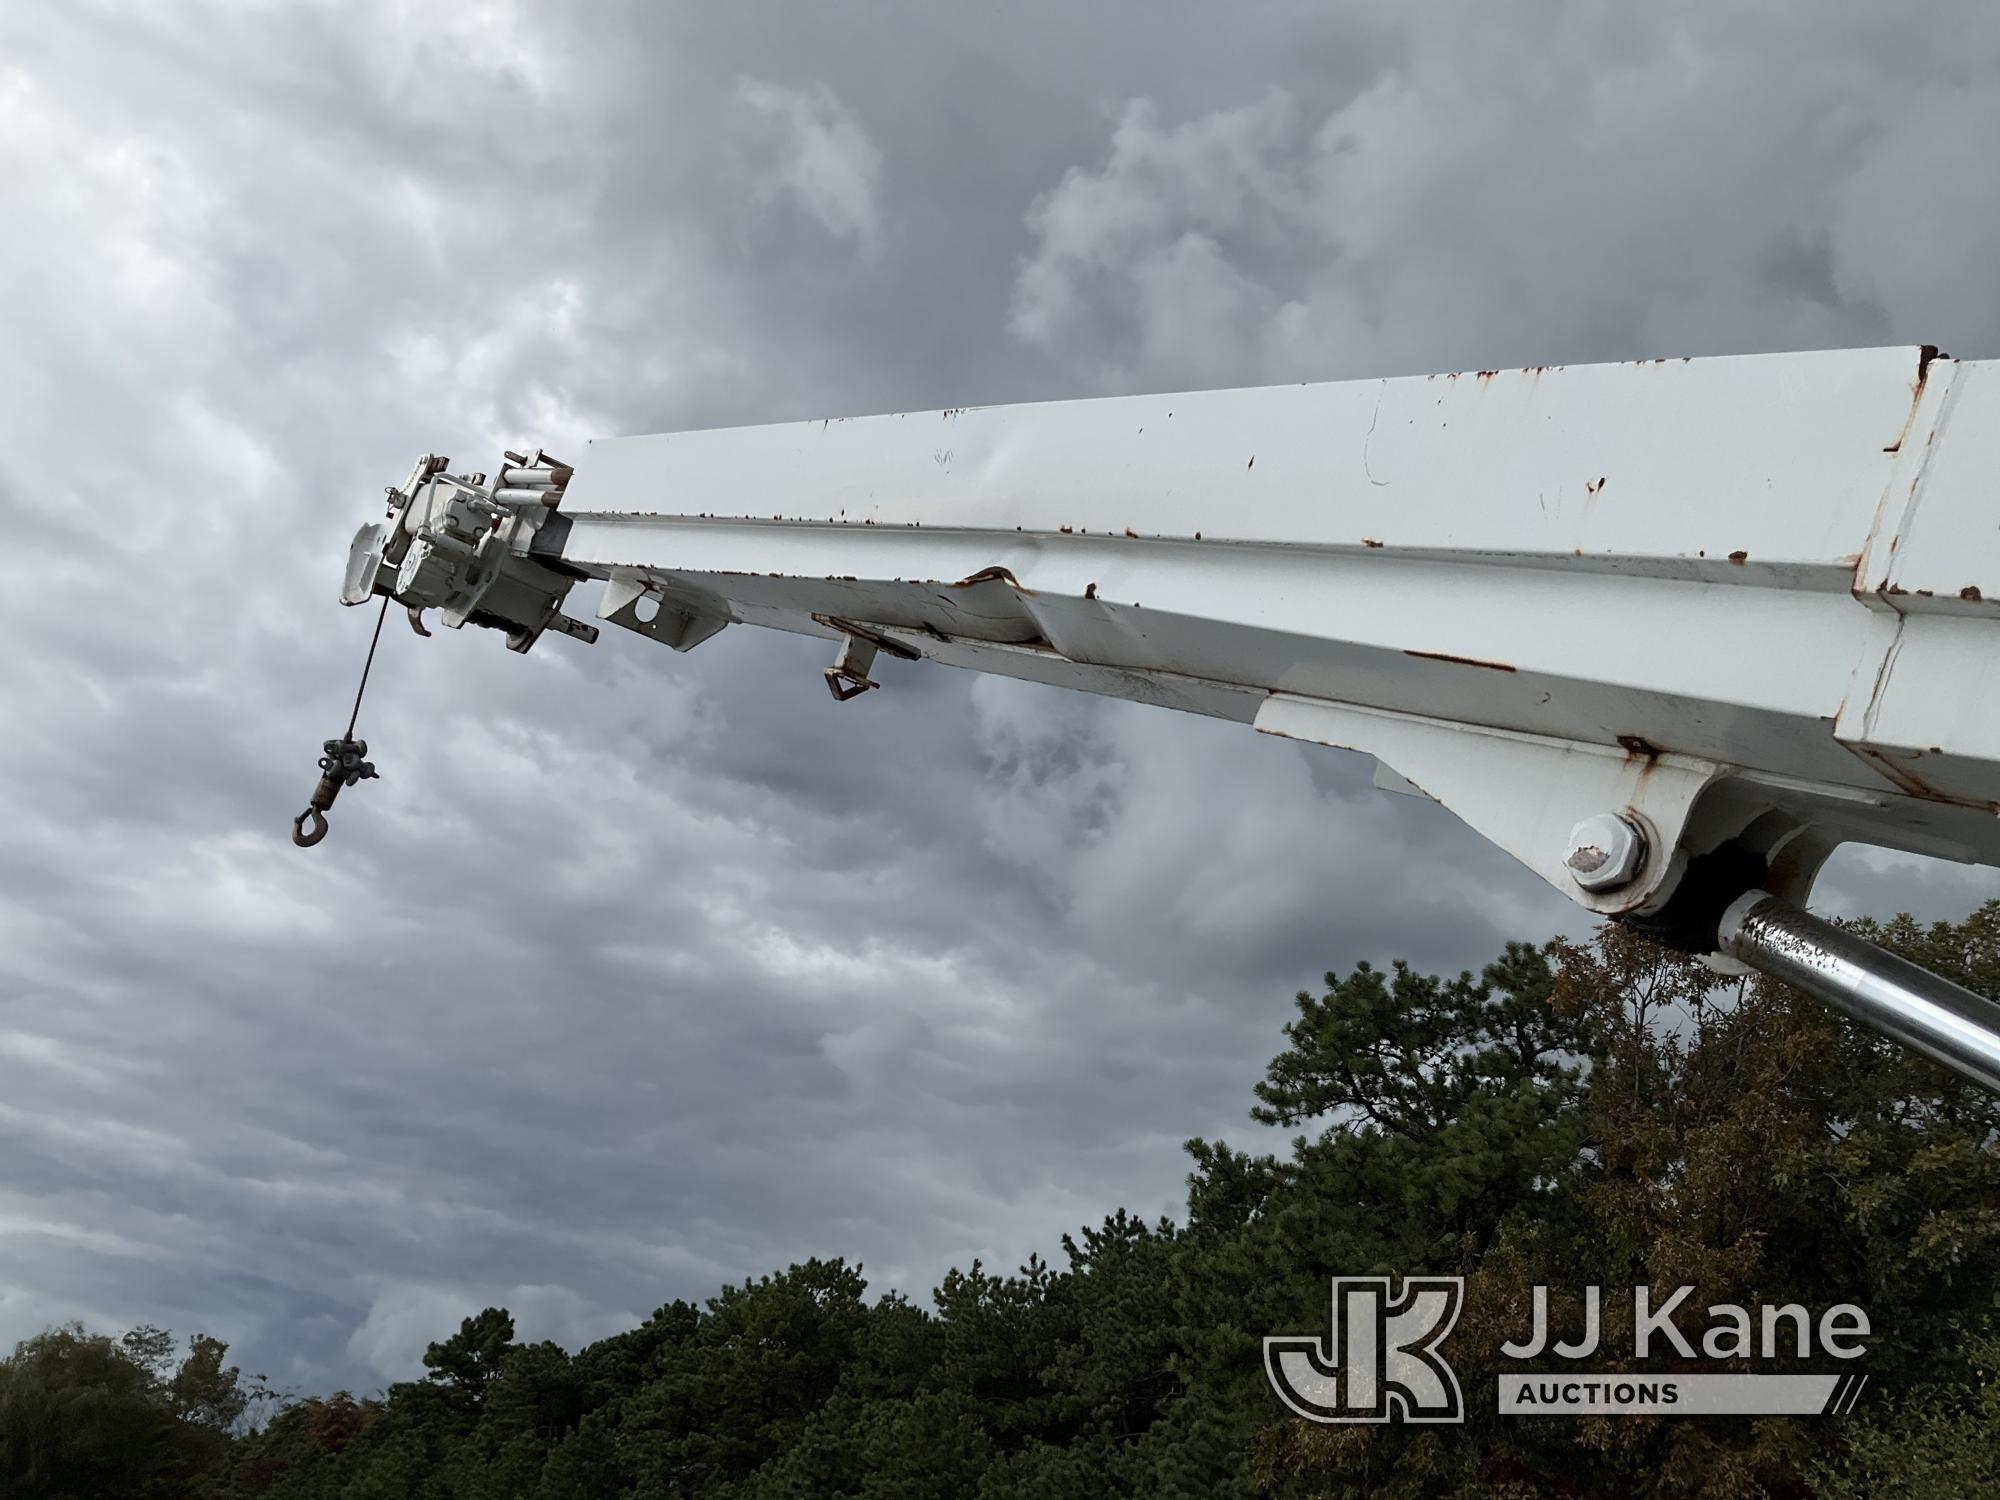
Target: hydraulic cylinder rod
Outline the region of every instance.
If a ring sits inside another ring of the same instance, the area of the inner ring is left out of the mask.
[[[1718,941],[1722,952],[1809,994],[1983,1087],[2000,1094],[2000,1005],[1758,889],[1734,901],[1722,918]]]

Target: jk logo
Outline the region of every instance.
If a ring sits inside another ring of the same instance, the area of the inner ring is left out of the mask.
[[[1436,1350],[1457,1323],[1465,1288],[1463,1277],[1407,1277],[1393,1301],[1388,1277],[1336,1277],[1331,1280],[1331,1328],[1326,1342],[1310,1336],[1269,1336],[1263,1341],[1266,1375],[1281,1400],[1300,1417],[1323,1423],[1407,1421],[1453,1423],[1464,1421],[1463,1397],[1454,1371]]]

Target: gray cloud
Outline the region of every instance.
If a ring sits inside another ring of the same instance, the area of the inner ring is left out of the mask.
[[[770,157],[762,182],[765,193],[788,196],[833,238],[851,240],[863,253],[873,255],[881,230],[878,197],[882,155],[843,103],[825,86],[809,90],[789,88],[763,80],[743,79],[738,86],[738,98],[771,126],[765,148]]]
[[[1616,19],[1582,4],[1336,15],[1317,5],[936,8],[244,6],[19,6],[0,21],[0,163],[19,230],[0,245],[4,325],[0,695],[0,1340],[67,1316],[213,1330],[273,1376],[308,1389],[396,1377],[463,1311],[505,1300],[529,1336],[584,1341],[651,1308],[814,1252],[860,1256],[876,1284],[920,1293],[952,1262],[1012,1263],[1113,1206],[1172,1208],[1187,1134],[1252,1135],[1241,1114],[1296,988],[1359,958],[1476,965],[1505,938],[1584,930],[1574,910],[1434,807],[1372,792],[1364,762],[1156,713],[898,664],[861,704],[831,704],[814,644],[730,630],[685,660],[628,639],[511,657],[492,638],[387,636],[362,725],[385,775],[342,799],[332,840],[309,856],[284,841],[319,740],[338,729],[371,622],[330,602],[346,538],[417,453],[440,448],[478,465],[521,441],[568,453],[591,435],[1109,390],[1924,338],[1974,356],[2000,343],[1989,275],[2000,222],[1980,147],[1994,132],[1996,24],[1982,9],[1918,29],[1864,6],[1696,8]],[[1830,907],[1960,912],[1995,889],[1989,874],[1850,855],[1822,883]]]

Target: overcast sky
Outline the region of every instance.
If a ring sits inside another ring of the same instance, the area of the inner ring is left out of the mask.
[[[1187,1135],[1280,1147],[1243,1116],[1297,988],[1361,958],[1477,966],[1506,939],[1588,931],[1570,906],[1435,807],[1372,792],[1365,760],[1055,691],[888,663],[888,689],[841,709],[823,690],[821,644],[734,629],[683,658],[621,631],[513,657],[486,631],[419,641],[392,620],[362,723],[383,778],[346,793],[320,849],[288,844],[321,739],[340,732],[371,619],[335,604],[347,538],[427,450],[487,469],[504,445],[576,454],[588,436],[1071,395],[1672,355],[1932,341],[1961,356],[2000,355],[2000,8],[1714,3],[813,5],[15,0],[0,10],[0,630],[0,1344],[64,1318],[212,1331],[285,1386],[376,1388],[484,1303],[510,1305],[525,1335],[578,1343],[815,1252],[863,1260],[872,1284],[922,1297],[950,1264],[1011,1266],[1120,1204],[1150,1215],[1178,1205]],[[1827,908],[1959,915],[2000,888],[1992,873],[1843,856],[1820,884]]]

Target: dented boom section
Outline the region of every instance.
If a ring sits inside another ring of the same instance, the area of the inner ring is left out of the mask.
[[[357,537],[346,599],[388,592],[413,610],[502,629],[519,650],[551,627],[588,640],[595,630],[563,612],[577,588],[593,617],[684,651],[735,623],[826,637],[835,696],[863,695],[881,655],[937,662],[1235,720],[1262,732],[1371,754],[1384,788],[1432,797],[1581,904],[1697,950],[1715,950],[1723,910],[1751,889],[1801,903],[1831,848],[1849,840],[1982,863],[2000,863],[2000,700],[1988,667],[2000,637],[2000,367],[1907,348],[1516,370],[938,411],[593,441],[572,465],[510,454],[490,480],[427,458],[391,497],[391,521]]]

